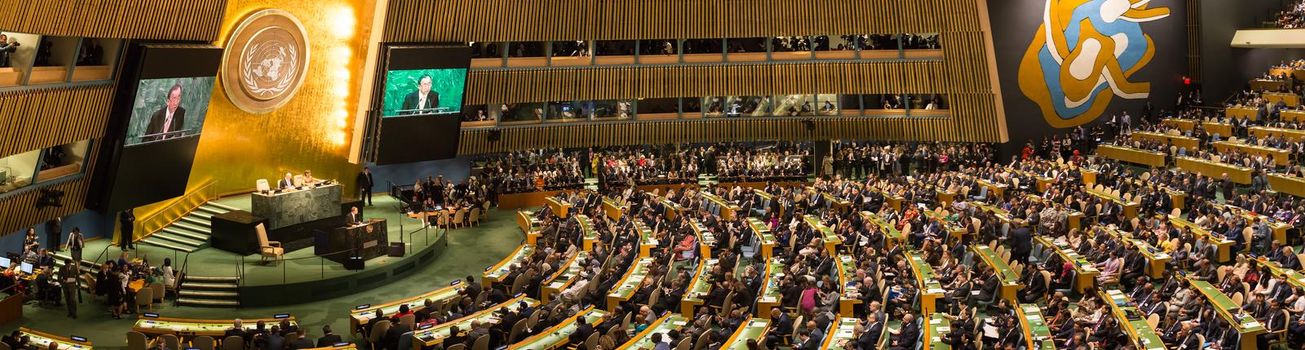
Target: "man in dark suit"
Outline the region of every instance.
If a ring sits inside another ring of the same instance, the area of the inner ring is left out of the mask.
[[[435,108],[439,106],[439,97],[438,93],[431,92],[432,82],[432,77],[428,75],[424,75],[418,80],[417,90],[407,95],[402,106],[400,114],[422,114],[425,110]]]
[[[294,334],[296,335],[295,340],[286,345],[286,348],[290,350],[305,349],[313,348],[314,344],[312,340],[308,338],[304,329],[299,327]]]
[[[1032,249],[1031,245],[1032,235],[1026,223],[1021,222],[1016,224],[1018,226],[1011,229],[1008,235],[1008,243],[1011,248],[1011,260],[1020,262],[1022,264],[1027,264],[1029,255]]]
[[[333,333],[330,325],[323,325],[322,331],[324,335],[317,340],[316,345],[318,347],[330,347],[338,343],[342,342],[342,338],[338,335],[334,334]]]
[[[141,141],[146,142],[162,140],[180,135],[165,135],[167,133],[185,129],[185,109],[180,106],[182,92],[182,88],[180,84],[174,84],[169,90],[165,107],[157,111],[152,115],[149,123],[145,131],[141,136]]]
[[[915,345],[919,338],[920,332],[919,326],[915,321],[914,315],[909,313],[903,316],[901,327],[897,335],[896,339],[893,340],[893,344],[889,349],[914,349]]]
[[[243,324],[241,319],[235,319],[232,328],[226,330],[224,334],[224,340],[225,337],[238,336],[243,338],[247,335],[244,329]]]
[[[119,245],[120,249],[125,250],[134,249],[132,242],[133,242],[134,223],[135,219],[133,212],[133,209],[127,209],[122,212],[119,217],[120,225],[120,240]]]
[[[361,214],[356,206],[350,208],[350,213],[346,215],[346,224],[351,226],[361,223]]]
[[[287,172],[283,178],[283,179],[279,180],[277,184],[277,189],[282,190],[293,189],[295,186],[293,179],[293,175],[291,173]]]
[[[877,315],[872,314],[867,316],[867,324],[863,333],[857,338],[857,344],[863,349],[868,349],[877,348],[884,325],[877,319]]]
[[[583,344],[595,331],[592,325],[589,325],[583,317],[578,317],[577,320],[578,325],[575,331],[569,337],[569,344],[576,345]]]
[[[374,185],[374,181],[371,173],[369,167],[364,167],[362,171],[356,176],[356,182],[361,192],[360,196],[360,200],[365,200],[367,206],[372,206],[372,189]]]

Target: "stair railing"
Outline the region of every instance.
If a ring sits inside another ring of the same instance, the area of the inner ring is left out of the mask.
[[[180,297],[180,286],[184,283],[186,278],[188,275],[188,263],[190,252],[187,252],[183,261],[177,277],[175,283],[172,287],[175,292],[174,299],[174,306],[178,305]]]
[[[135,221],[134,232],[140,233],[140,239],[132,237],[134,242],[149,236],[176,222],[209,201],[219,198],[217,191],[217,181],[211,179],[204,182],[197,188],[168,202],[151,213],[147,214]]]

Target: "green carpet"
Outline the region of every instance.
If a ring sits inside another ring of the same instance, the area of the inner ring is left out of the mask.
[[[367,303],[376,304],[420,294],[446,286],[450,281],[472,275],[479,279],[484,269],[511,253],[524,239],[516,224],[514,211],[493,210],[480,226],[450,230],[447,251],[410,276],[371,291],[320,301],[282,307],[252,308],[208,308],[173,306],[170,302],[156,307],[153,312],[169,317],[218,319],[270,317],[278,313],[290,313],[305,327],[312,338],[321,337],[321,327],[327,324],[348,340],[349,310],[354,306]],[[125,335],[134,323],[134,317],[117,320],[111,318],[102,302],[89,299],[90,295],[83,295],[87,298],[79,307],[77,320],[68,319],[64,308],[43,308],[31,303],[25,306],[23,318],[18,322],[0,326],[0,331],[7,333],[21,326],[62,335],[77,335],[87,337],[98,348],[126,347]],[[209,248],[192,254],[192,265],[201,259],[229,259],[208,261],[203,265],[222,266],[208,271],[190,270],[194,274],[222,276],[225,269],[234,273],[236,255]],[[289,262],[285,268],[299,271],[293,279],[320,278],[320,267],[316,262],[299,264]],[[281,280],[281,265],[251,267],[269,270],[246,275],[268,282]],[[140,251],[146,254],[152,262],[159,263],[164,256],[172,256],[166,250],[141,247]],[[86,253],[88,259],[104,248],[108,240],[96,240],[92,249],[89,243]],[[398,213],[381,214],[382,200],[378,195],[375,207],[366,213],[367,217],[393,215]],[[391,239],[397,239],[398,225],[391,220]],[[291,255],[312,255],[311,249],[304,249]],[[343,269],[337,265],[328,267],[327,274]],[[108,248],[108,254],[116,258],[117,248]],[[418,228],[405,222],[405,229],[410,232]],[[417,233],[416,238],[420,245],[422,233]],[[394,201],[386,195],[387,204]],[[232,261],[224,266],[223,261]]]

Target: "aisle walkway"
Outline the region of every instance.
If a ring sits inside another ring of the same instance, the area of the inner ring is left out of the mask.
[[[514,212],[494,210],[480,226],[450,231],[447,251],[411,276],[372,291],[310,303],[280,307],[227,309],[172,306],[170,301],[162,306],[156,306],[154,312],[171,317],[219,319],[268,317],[278,313],[291,313],[306,327],[310,336],[314,338],[321,336],[321,327],[328,323],[339,334],[348,339],[348,311],[354,306],[366,303],[379,303],[419,294],[445,286],[452,280],[472,275],[479,279],[484,268],[497,262],[510,253],[519,245],[523,237],[515,222]],[[0,332],[7,334],[21,326],[63,335],[72,334],[87,337],[97,347],[122,347],[126,345],[125,335],[135,321],[134,315],[117,320],[111,318],[102,302],[89,299],[90,295],[83,295],[87,298],[79,307],[77,320],[68,319],[64,308],[41,308],[32,303],[24,307],[24,318],[18,322],[0,326]],[[111,254],[117,253],[116,248],[110,248]]]

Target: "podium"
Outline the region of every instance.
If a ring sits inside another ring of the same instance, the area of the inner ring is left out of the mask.
[[[266,219],[266,225],[269,230],[275,230],[303,223],[341,216],[341,185],[333,183],[328,183],[302,189],[276,192],[272,193],[254,193],[251,197],[251,212],[255,215]]]
[[[322,232],[317,235],[314,254],[320,256],[324,256],[329,260],[344,264],[352,258],[359,258],[364,261],[387,254],[389,248],[387,227],[385,219],[370,219],[369,221],[356,225],[335,228],[329,232]],[[350,251],[350,253],[339,253],[343,251]]]

